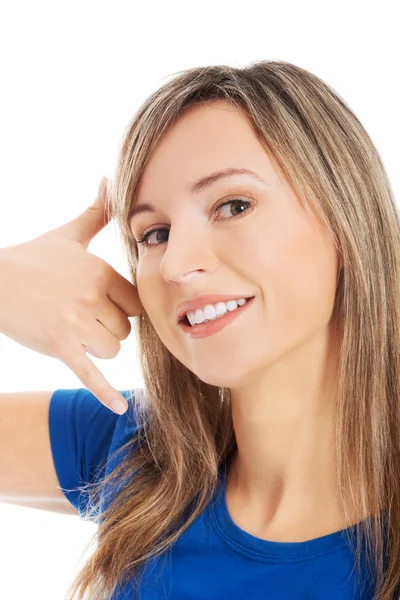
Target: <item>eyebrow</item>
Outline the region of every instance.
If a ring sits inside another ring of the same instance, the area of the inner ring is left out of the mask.
[[[216,182],[223,179],[237,175],[247,175],[263,185],[267,185],[266,181],[259,175],[251,169],[230,167],[222,170],[217,171],[196,180],[189,187],[189,191],[194,194],[199,193]],[[138,214],[146,212],[156,212],[156,209],[150,204],[144,203],[134,206],[129,212],[129,219],[131,219]]]

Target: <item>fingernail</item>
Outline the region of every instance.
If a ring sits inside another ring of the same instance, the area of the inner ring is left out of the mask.
[[[114,400],[113,401],[110,406],[114,412],[120,415],[124,414],[127,410],[128,409],[128,405],[124,402],[118,398]]]

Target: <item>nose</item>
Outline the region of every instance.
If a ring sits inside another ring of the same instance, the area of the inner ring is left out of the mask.
[[[218,258],[213,250],[209,233],[206,228],[190,226],[186,228],[182,223],[181,227],[175,227],[173,233],[171,227],[168,239],[166,243],[166,249],[160,264],[160,270],[161,274],[166,281],[170,283],[181,283],[186,281],[196,275],[206,275],[211,273],[217,269],[219,264]]]

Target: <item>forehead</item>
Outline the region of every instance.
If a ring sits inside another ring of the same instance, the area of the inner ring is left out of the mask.
[[[228,168],[247,168],[258,172],[269,179],[277,174],[264,148],[256,135],[248,118],[236,107],[224,100],[220,100],[187,108],[154,149],[145,167],[136,195],[136,200],[149,200],[162,186],[165,194],[168,190],[187,189],[190,183],[212,172]]]

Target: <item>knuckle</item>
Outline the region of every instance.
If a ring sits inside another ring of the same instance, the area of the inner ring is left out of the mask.
[[[93,277],[96,284],[98,284],[102,282],[106,279],[107,279],[109,275],[109,271],[110,267],[107,262],[98,257],[96,257],[96,261],[94,266],[93,269]]]
[[[94,306],[98,306],[98,305],[100,301],[100,293],[98,288],[92,285],[89,289],[85,290],[83,297],[85,304],[92,307]]]
[[[92,271],[89,284],[84,293],[84,300],[88,305],[93,306],[98,306],[104,294],[105,293],[101,291],[105,288],[105,283],[107,279],[107,275],[108,269],[106,262],[98,259],[94,265]]]
[[[89,380],[91,375],[96,372],[97,372],[96,368],[93,364],[89,364],[79,369],[78,375],[82,382],[86,384]]]
[[[107,393],[110,390],[111,386],[107,384],[103,384],[105,385],[99,387],[99,389],[95,390],[95,394],[98,399],[101,400],[101,397]]]
[[[82,329],[85,322],[85,315],[82,306],[76,305],[61,314],[59,322],[60,323],[58,336],[61,343],[64,343],[65,340],[70,340],[76,338]]]

